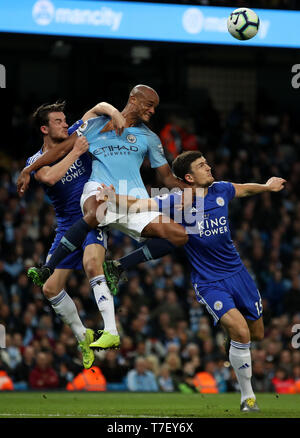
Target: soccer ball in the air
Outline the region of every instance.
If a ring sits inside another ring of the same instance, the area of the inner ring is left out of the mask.
[[[227,21],[228,30],[233,37],[240,40],[247,40],[253,38],[257,34],[259,27],[260,22],[259,18],[256,13],[252,10],[248,8],[238,8],[231,13]]]

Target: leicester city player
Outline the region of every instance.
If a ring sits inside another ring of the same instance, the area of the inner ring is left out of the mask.
[[[112,120],[107,117],[90,118],[84,123],[79,120],[78,134],[85,135],[89,143],[89,150],[93,155],[92,174],[83,191],[81,201],[84,217],[72,225],[67,231],[49,261],[42,268],[31,268],[28,272],[34,282],[44,283],[53,272],[56,266],[69,254],[81,245],[89,231],[97,226],[99,222],[96,214],[98,203],[95,197],[99,183],[114,184],[121,194],[126,194],[134,191],[135,195],[141,197],[148,196],[140,174],[140,168],[144,158],[148,155],[152,167],[156,169],[163,184],[167,187],[179,187],[183,188],[187,185],[174,176],[165,158],[160,140],[146,125],[154,113],[160,99],[154,89],[144,85],[138,85],[131,91],[127,104],[121,113],[127,122],[124,131],[119,137],[113,130]],[[147,243],[147,249],[153,258],[161,257],[175,247],[184,245],[188,239],[187,234],[182,226],[172,221],[164,223],[160,212],[143,212],[132,215],[117,214],[108,210],[102,225],[109,225],[122,231],[138,240],[142,237],[156,237]],[[35,162],[26,171],[34,170],[54,159],[54,155],[48,154]],[[65,144],[61,148],[65,150]]]
[[[98,306],[104,320],[104,330],[112,334],[111,342],[99,346],[103,348],[119,346],[119,338],[115,324],[113,298],[109,293],[107,297],[99,290],[99,283],[104,281],[102,265],[98,260],[105,253],[106,243],[106,234],[101,228],[90,232],[87,236],[81,248],[76,250],[57,266],[53,274],[43,286],[43,291],[46,297],[50,302],[54,310],[63,321],[70,326],[79,343],[83,358],[84,367],[89,368],[94,360],[93,350],[89,348],[89,344],[94,341],[94,331],[83,326],[79,316],[75,304],[65,290],[66,281],[73,269],[81,270],[83,265],[86,273],[91,283]],[[92,168],[91,159],[87,151],[88,143],[85,137],[77,137],[74,146],[68,154],[62,159],[50,166],[44,166],[34,173],[34,177],[43,187],[55,209],[57,223],[56,236],[46,259],[50,259],[53,252],[58,245],[65,231],[82,216],[79,200],[85,183],[88,181]],[[37,127],[43,135],[43,146],[38,152],[27,160],[27,165],[34,163],[37,159],[49,150],[55,151],[58,145],[69,137],[68,128],[64,112],[65,104],[60,103],[42,105],[35,111],[33,118]],[[82,118],[103,114],[112,115],[115,123],[122,129],[124,121],[120,113],[116,113],[114,107],[106,103],[100,103]]]
[[[180,154],[173,162],[172,167],[175,175],[190,185],[194,190],[199,188],[203,191],[201,199],[191,197],[192,201],[188,207],[182,198],[186,194],[175,193],[145,200],[124,199],[129,207],[142,211],[146,209],[158,210],[177,220],[181,217],[181,223],[189,232],[189,239],[184,248],[191,267],[191,279],[198,301],[204,304],[214,320],[215,325],[219,321],[229,335],[230,340],[229,360],[237,376],[241,391],[241,410],[246,412],[259,410],[251,384],[252,370],[250,348],[251,340],[262,340],[264,336],[264,328],[262,316],[262,304],[259,292],[254,282],[244,266],[231,238],[228,220],[228,203],[235,197],[242,197],[254,195],[265,192],[277,192],[283,189],[286,181],[282,178],[272,177],[264,184],[239,184],[227,182],[214,182],[210,167],[200,151],[190,151]],[[117,271],[119,276],[123,269],[134,266],[130,254],[119,261],[110,261],[109,270],[113,269],[115,276]],[[141,247],[133,259],[135,263],[139,257],[139,262],[145,261],[145,253]],[[117,203],[123,202],[123,197],[117,196]],[[185,203],[184,214],[181,209]]]

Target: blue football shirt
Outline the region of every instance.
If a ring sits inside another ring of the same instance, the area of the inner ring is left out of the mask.
[[[92,167],[92,161],[88,152],[81,155],[70,167],[64,177],[52,186],[42,185],[55,210],[57,223],[57,231],[63,231],[67,229],[78,219],[83,216],[80,206],[80,200],[85,183],[87,182],[90,176]],[[26,167],[35,161],[43,154],[42,149],[41,149],[26,161]]]
[[[228,217],[228,203],[235,195],[235,191],[234,187],[231,183],[222,181],[213,183],[208,189],[208,194],[204,198],[197,199],[189,209],[183,213],[176,206],[181,204],[182,193],[175,193],[167,195],[158,196],[154,198],[158,204],[159,210],[184,226],[187,230],[190,238],[184,248],[191,266],[191,277],[192,283],[202,284],[219,280],[224,279],[240,271],[244,266],[231,238]]]
[[[152,168],[157,168],[167,163],[159,137],[149,129],[146,125],[142,123],[137,126],[124,129],[123,133],[120,137],[113,131],[101,133],[101,131],[111,118],[104,116],[100,116],[95,118],[90,119],[81,126],[79,130],[87,139],[89,143],[89,150],[93,156],[92,168],[92,172],[89,180],[108,185],[113,184],[118,194],[133,196],[139,198],[144,198],[149,197],[141,177],[140,168],[146,156],[148,155]]]

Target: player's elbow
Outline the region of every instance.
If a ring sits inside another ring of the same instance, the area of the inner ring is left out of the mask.
[[[160,231],[158,233],[158,237],[169,240],[175,247],[180,247],[185,245],[188,241],[188,235],[185,229],[181,226],[177,224],[175,226],[173,225],[170,227],[161,227]]]
[[[46,175],[43,177],[41,182],[48,186],[52,186],[55,185],[58,180],[52,175]]]

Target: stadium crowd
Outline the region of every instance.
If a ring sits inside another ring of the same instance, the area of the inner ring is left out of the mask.
[[[197,302],[189,278],[189,272],[183,250],[179,250],[158,260],[145,263],[128,272],[128,281],[121,284],[119,293],[115,298],[116,317],[119,332],[122,338],[120,350],[97,352],[94,367],[90,370],[83,370],[81,357],[76,340],[70,329],[59,320],[42,294],[41,288],[31,284],[26,275],[28,266],[44,262],[55,233],[55,218],[52,207],[40,186],[33,181],[25,197],[20,200],[16,192],[16,180],[26,157],[13,157],[8,152],[1,155],[0,183],[0,323],[6,327],[6,348],[0,350],[0,389],[31,390],[54,389],[207,392],[239,392],[238,384],[225,352],[223,331],[220,326],[214,326],[205,308]],[[252,342],[253,372],[253,388],[255,392],[291,393],[300,391],[300,354],[299,343],[293,341],[293,326],[300,323],[300,133],[292,115],[261,110],[253,117],[246,112],[241,104],[237,104],[226,118],[211,105],[204,107],[202,112],[188,119],[174,113],[159,131],[169,161],[185,149],[201,149],[211,166],[215,179],[237,182],[265,182],[270,176],[279,176],[287,179],[286,189],[279,193],[232,200],[230,211],[232,237],[244,262],[257,284],[263,300],[265,331],[265,339],[259,343]],[[66,290],[74,299],[85,326],[97,330],[102,328],[102,322],[88,281],[82,271],[72,273]],[[109,237],[107,258],[118,258],[136,248],[136,242],[114,230]],[[15,139],[20,145],[24,134],[24,126],[30,125],[26,111],[16,107],[11,121]],[[141,172],[148,189],[160,186],[146,160]],[[28,155],[39,148],[29,146]]]

